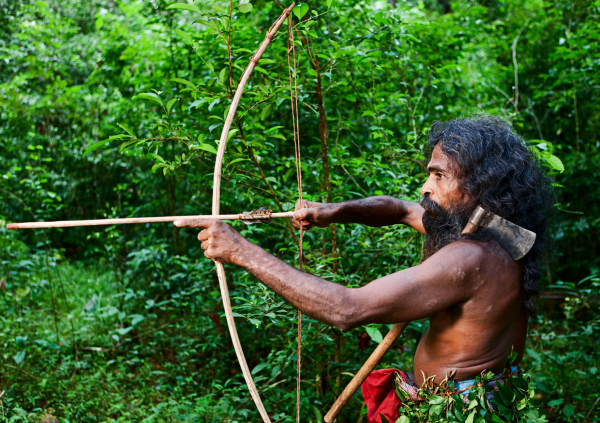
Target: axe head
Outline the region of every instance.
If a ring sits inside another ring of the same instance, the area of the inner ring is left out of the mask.
[[[487,211],[478,205],[473,212],[469,220],[469,224],[487,228],[490,233],[515,261],[519,260],[529,252],[535,242],[536,236],[535,232],[530,231],[508,221],[491,212]]]

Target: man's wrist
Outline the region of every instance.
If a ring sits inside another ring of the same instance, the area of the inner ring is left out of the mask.
[[[329,203],[330,211],[331,215],[330,216],[331,223],[343,223],[347,221],[349,216],[352,214],[352,207],[351,203],[347,202],[343,202],[341,203]]]
[[[253,259],[255,259],[258,252],[257,250],[262,251],[262,249],[257,245],[249,241],[242,237],[238,250],[232,258],[231,263],[236,265],[247,269]]]

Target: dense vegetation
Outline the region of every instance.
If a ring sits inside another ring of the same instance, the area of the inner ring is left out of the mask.
[[[211,0],[196,0],[196,10],[168,9],[171,1],[0,0],[0,261],[0,342],[1,346],[0,411],[4,421],[124,422],[177,421],[259,421],[243,380],[225,326],[214,265],[203,258],[195,232],[160,224],[8,232],[4,224],[18,221],[199,214],[210,213],[215,144],[234,88],[253,51],[282,9],[277,1],[256,0],[252,7]],[[506,118],[540,156],[557,185],[552,232],[555,248],[546,265],[538,317],[532,322],[524,365],[537,385],[537,400],[551,421],[600,422],[599,298],[600,158],[600,0],[354,1],[322,0],[297,9],[296,32],[304,197],[316,201],[337,201],[383,194],[415,200],[424,178],[425,142],[431,122],[485,112]],[[297,199],[286,49],[286,30],[284,26],[255,70],[240,107],[240,123],[227,148],[222,211],[235,213],[262,206],[288,211]],[[243,271],[228,266],[230,288],[245,353],[268,411],[275,422],[295,421],[295,310]],[[419,263],[422,237],[405,227],[375,229],[349,224],[307,232],[304,243],[307,270],[334,282],[354,286]],[[302,421],[320,421],[333,401],[388,328],[373,326],[345,333],[307,318],[303,322]],[[297,237],[282,220],[269,225],[233,224],[242,234],[290,263],[297,264]],[[428,322],[414,322],[381,364],[410,370],[416,343]],[[345,422],[366,421],[363,399],[357,395],[339,418]]]

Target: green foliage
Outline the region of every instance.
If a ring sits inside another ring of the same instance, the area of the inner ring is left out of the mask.
[[[2,349],[0,400],[6,421],[36,421],[49,414],[67,421],[257,421],[258,417],[244,384],[225,326],[213,264],[203,258],[194,232],[162,224],[6,232],[4,222],[210,213],[214,159],[223,121],[239,78],[264,35],[281,11],[276,2],[118,2],[0,1],[0,221],[0,329]],[[531,331],[524,366],[537,386],[535,399],[551,421],[598,422],[598,316],[599,134],[599,1],[396,1],[394,7],[384,2],[328,0],[297,5],[294,13],[304,198],[315,201],[339,201],[381,194],[417,200],[427,154],[424,145],[430,123],[484,111],[505,117],[528,142],[557,182],[557,212],[551,231],[556,251],[544,271],[545,289],[553,299],[542,299],[540,314]],[[222,211],[235,213],[257,207],[290,210],[297,199],[286,49],[287,22],[272,42],[250,78],[227,146],[222,194]],[[295,310],[243,271],[227,268],[242,344],[267,409],[276,422],[295,420]],[[419,263],[422,239],[415,231],[402,227],[374,228],[337,224],[335,250],[330,229],[313,229],[305,234],[306,268],[329,281],[355,286]],[[321,421],[331,403],[376,346],[385,329],[376,325],[344,333],[310,319],[303,319],[302,421]],[[297,249],[287,224],[277,221],[268,226],[234,225],[242,234],[291,264],[297,263]],[[408,368],[425,322],[414,322],[380,365]],[[339,417],[347,421],[362,421],[363,400],[357,395]],[[319,91],[328,131],[318,130]],[[331,192],[322,166],[327,153]]]
[[[475,380],[473,387],[465,395],[456,390],[453,381],[446,379],[436,387],[427,386],[427,380],[417,392],[419,400],[413,401],[401,388],[399,383],[396,389],[399,397],[405,399],[399,411],[400,416],[395,423],[426,422],[436,421],[441,423],[456,422],[462,423],[507,422],[543,423],[548,422],[533,402],[535,391],[535,385],[528,374],[512,374],[508,372],[498,377],[491,372],[482,372]],[[513,353],[506,364],[508,369],[517,358],[517,354]],[[494,396],[490,401],[489,397],[490,393]]]

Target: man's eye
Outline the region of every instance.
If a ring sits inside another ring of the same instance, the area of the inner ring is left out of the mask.
[[[436,173],[436,175],[440,180],[444,175],[442,173]]]

